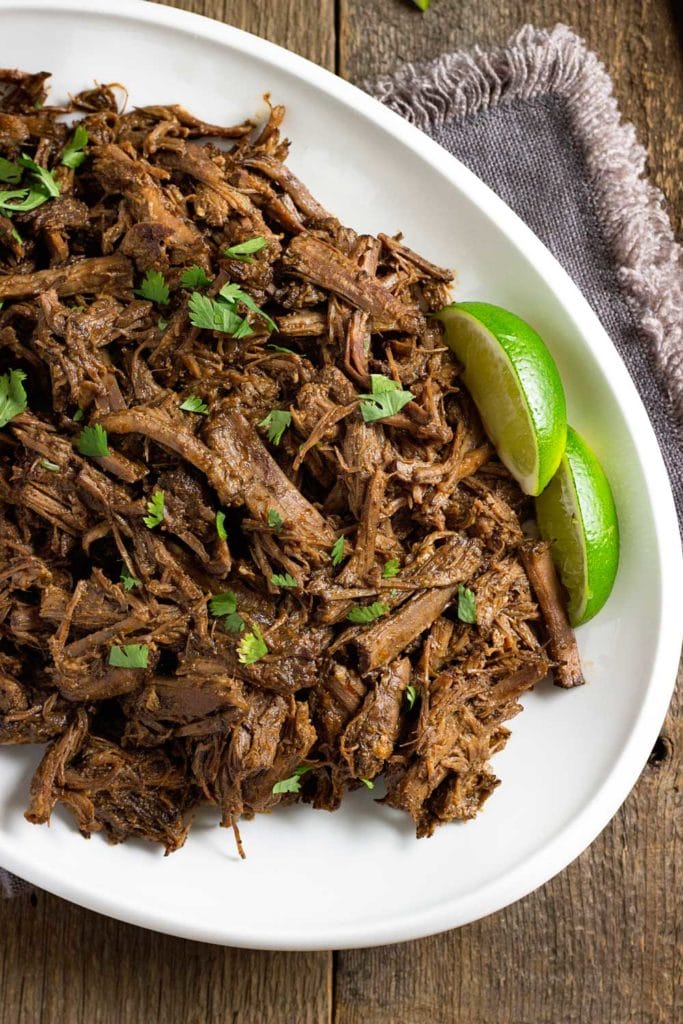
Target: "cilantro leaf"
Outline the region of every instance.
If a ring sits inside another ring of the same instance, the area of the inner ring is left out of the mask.
[[[395,558],[393,559],[389,559],[384,565],[382,575],[386,579],[395,577],[399,573],[400,567],[399,560]]]
[[[0,181],[11,184],[17,184],[20,182],[23,172],[22,166],[16,162],[0,157]]]
[[[168,320],[163,318],[159,318],[157,322],[157,326],[160,331],[165,331],[168,326]]]
[[[165,503],[163,490],[158,490],[153,493],[151,497],[147,502],[147,507],[148,515],[143,517],[143,521],[148,528],[152,529],[159,525],[165,518]]]
[[[44,189],[31,187],[17,190],[0,191],[0,210],[4,210],[9,214],[16,212],[27,212],[36,208],[46,202],[50,197]]]
[[[291,424],[292,418],[291,413],[285,410],[275,409],[268,413],[266,417],[257,425],[266,429],[268,440],[278,446],[285,431]]]
[[[298,587],[298,582],[294,577],[287,573],[283,574],[273,574],[271,577],[271,583],[277,587],[294,589]]]
[[[419,8],[420,11],[425,12],[429,9],[431,0],[413,0],[414,5]]]
[[[261,309],[250,295],[242,290],[238,284],[230,283],[223,286],[218,295],[228,303],[236,307],[237,302],[241,303],[264,320],[271,331],[278,331],[277,324]]]
[[[87,154],[83,151],[87,145],[89,140],[88,133],[83,124],[77,124],[73,135],[64,148],[61,155],[61,163],[66,166],[72,169],[78,168],[87,158]]]
[[[109,664],[115,667],[131,669],[146,669],[148,665],[148,644],[128,644],[123,646],[115,645],[112,646],[109,653]]]
[[[96,457],[101,457],[108,456],[110,452],[108,445],[108,439],[106,430],[98,423],[93,426],[86,426],[81,432],[77,440],[77,447],[79,452],[85,456]]]
[[[389,606],[383,602],[377,601],[367,606],[355,606],[347,612],[346,618],[353,623],[362,624],[369,624],[385,614],[389,611]]]
[[[60,472],[60,466],[52,461],[45,458],[39,459],[39,465],[46,470],[53,472]]]
[[[183,272],[180,278],[180,283],[183,288],[200,288],[209,286],[212,282],[212,279],[208,277],[203,268],[195,264]]]
[[[406,687],[405,696],[408,707],[412,710],[419,696],[420,688],[410,684]]]
[[[83,420],[84,416],[84,410],[79,407],[74,414],[72,418],[74,422],[79,422]]]
[[[120,579],[124,589],[127,592],[131,591],[133,588],[141,586],[141,581],[128,573],[126,566],[124,565],[121,570]]]
[[[26,378],[26,372],[20,370],[10,370],[0,377],[0,427],[4,427],[8,422],[26,409],[27,405],[27,395],[22,383]]]
[[[374,789],[374,783],[372,780],[365,778],[361,778],[358,780],[370,790]]]
[[[227,591],[212,596],[209,601],[209,610],[214,617],[221,617],[235,613],[237,608],[237,599],[235,593],[231,591]]]
[[[240,663],[247,665],[253,664],[265,656],[269,651],[263,636],[258,627],[254,625],[251,631],[243,636],[238,646],[238,659]]]
[[[300,354],[293,350],[284,346],[281,346],[273,343],[269,343],[266,347],[271,350],[281,353],[288,354],[297,356]]]
[[[227,532],[225,528],[225,513],[220,510],[216,512],[215,521],[217,534],[220,540],[227,541]]]
[[[236,612],[229,614],[223,618],[223,626],[227,632],[238,634],[243,631],[245,627],[245,623],[240,614]]]
[[[331,561],[333,566],[338,566],[343,560],[345,556],[344,551],[344,537],[340,535],[337,539],[331,549]]]
[[[40,188],[45,192],[47,197],[56,197],[60,195],[60,187],[58,183],[55,179],[52,172],[47,169],[25,154],[21,154],[18,162],[24,167],[28,168],[33,176],[39,184]]]
[[[312,770],[314,766],[310,765],[301,765],[295,769],[292,776],[275,783],[272,789],[272,794],[299,793],[301,788],[300,779],[307,772]]]
[[[410,401],[415,397],[412,392],[402,390],[400,384],[383,375],[371,374],[371,393],[358,396],[362,399],[360,406],[361,413],[365,422],[371,422],[392,416],[397,413]]]
[[[273,508],[267,510],[267,525],[273,529],[278,533],[281,531],[283,524],[282,516]]]
[[[140,288],[134,290],[134,294],[138,295],[144,299],[161,304],[169,303],[170,293],[162,273],[154,270],[148,270],[141,284]]]
[[[267,245],[266,240],[261,235],[244,242],[229,247],[224,250],[224,255],[248,263],[253,263],[252,254],[261,250]]]
[[[190,321],[195,327],[212,330],[233,335],[235,337],[245,337],[253,333],[249,323],[235,312],[234,306],[226,302],[219,302],[211,299],[198,292],[193,292],[188,303]]]
[[[463,622],[473,624],[477,622],[476,598],[474,593],[468,588],[461,584],[458,584],[458,606],[457,610],[458,618]]]
[[[200,397],[192,394],[180,404],[180,410],[187,411],[204,415],[208,414],[209,410],[207,406]]]

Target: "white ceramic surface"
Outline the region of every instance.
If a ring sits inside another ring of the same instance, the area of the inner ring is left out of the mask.
[[[289,108],[284,128],[292,141],[291,165],[323,203],[355,228],[371,232],[404,230],[408,244],[435,261],[458,268],[458,297],[489,300],[510,307],[533,324],[549,342],[567,387],[570,421],[593,444],[613,483],[621,520],[623,559],[613,596],[600,616],[578,632],[589,685],[570,693],[546,685],[525,699],[525,712],[513,722],[513,737],[494,765],[503,782],[475,823],[445,826],[432,839],[416,841],[407,819],[375,804],[369,791],[355,794],[333,815],[301,807],[285,809],[242,826],[247,862],[237,860],[230,833],[217,827],[208,811],[197,823],[184,849],[170,857],[140,842],[112,848],[99,836],[85,843],[64,813],[57,811],[50,829],[31,826],[22,818],[30,775],[40,755],[39,749],[0,749],[0,864],[63,897],[117,918],[183,936],[234,945],[282,949],[360,946],[408,939],[461,925],[501,908],[549,879],[587,847],[619,807],[645,764],[670,698],[681,640],[681,549],[669,486],[651,427],[629,376],[601,326],[571,281],[535,236],[469,171],[414,129],[351,86],[290,53],[218,23],[150,3],[0,0],[0,65],[53,71],[55,99],[88,86],[93,80],[126,82],[133,103],[179,101],[206,118],[229,124],[261,109],[264,91]]]

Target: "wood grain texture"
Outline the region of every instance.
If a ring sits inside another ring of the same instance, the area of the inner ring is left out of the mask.
[[[680,919],[680,752],[683,747],[679,698],[673,707],[653,759],[626,804],[591,848],[561,875],[522,902],[461,930],[404,945],[336,954],[334,980],[331,954],[273,954],[225,949],[169,938],[111,921],[41,893],[0,904],[0,1024],[134,1024],[163,1020],[165,1024],[509,1024],[670,1024],[683,1020],[683,989],[675,945]],[[452,48],[501,42],[525,21],[548,26],[560,19],[581,33],[606,61],[625,117],[634,121],[649,154],[650,172],[681,217],[679,124],[683,101],[683,78],[671,4],[663,0],[432,0],[432,11],[423,16],[406,0],[336,0],[308,0],[170,0],[170,4],[223,20],[281,44],[356,81],[393,68],[403,60],[433,56]]]
[[[648,151],[648,171],[667,198],[677,228],[683,217],[683,188],[681,172],[681,130],[683,106],[683,53],[680,43],[680,25],[676,23],[677,0],[496,0],[495,4],[476,0],[432,0],[430,11],[423,14],[408,0],[339,0],[341,7],[339,48],[341,74],[357,82],[392,70],[408,60],[433,58],[444,52],[478,44],[484,47],[501,44],[525,22],[548,28],[561,21],[581,35],[604,62],[615,83],[615,90],[624,116],[635,124],[639,138]]]
[[[0,1024],[241,1024],[329,1024],[331,1001],[331,954],[268,953],[228,949],[163,936],[110,920],[38,891],[32,901],[28,896],[0,903]]]
[[[330,70],[335,71],[335,0],[153,0],[167,5],[207,16],[253,33],[289,49]]]

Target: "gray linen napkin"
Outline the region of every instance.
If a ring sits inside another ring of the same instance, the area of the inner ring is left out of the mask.
[[[680,248],[676,247],[660,193],[642,176],[646,154],[636,141],[633,126],[622,124],[609,78],[601,64],[576,35],[562,25],[549,32],[526,26],[501,49],[448,54],[429,64],[404,66],[399,72],[368,85],[366,89],[435,139],[488,183],[533,229],[576,281],[602,322],[632,374],[653,423],[671,477],[679,513],[683,517],[683,462],[680,449],[683,415],[683,279]],[[16,895],[30,887],[0,869],[0,897]]]

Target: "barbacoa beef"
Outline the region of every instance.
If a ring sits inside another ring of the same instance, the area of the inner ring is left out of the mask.
[[[433,314],[448,298],[452,274],[413,251],[399,237],[360,235],[330,214],[288,168],[283,107],[272,107],[264,125],[210,126],[175,104],[120,111],[117,87],[99,86],[74,97],[67,109],[47,105],[46,75],[0,70],[0,377],[22,370],[29,400],[0,425],[0,743],[46,745],[30,789],[29,821],[46,822],[58,801],[70,808],[84,836],[102,830],[114,843],[135,835],[178,849],[199,803],[212,804],[240,843],[238,821],[296,800],[333,810],[348,790],[386,780],[386,803],[408,813],[423,836],[443,822],[473,817],[498,783],[489,760],[508,738],[505,722],[520,710],[518,698],[550,671],[562,687],[582,682],[576,646],[546,544],[525,540],[521,525],[531,510],[490,446]],[[398,407],[366,398],[378,385],[411,393]],[[76,160],[66,158],[75,128],[67,113],[88,133]],[[82,431],[105,430],[103,451],[84,446]],[[210,320],[198,320],[190,301],[212,311]]]

